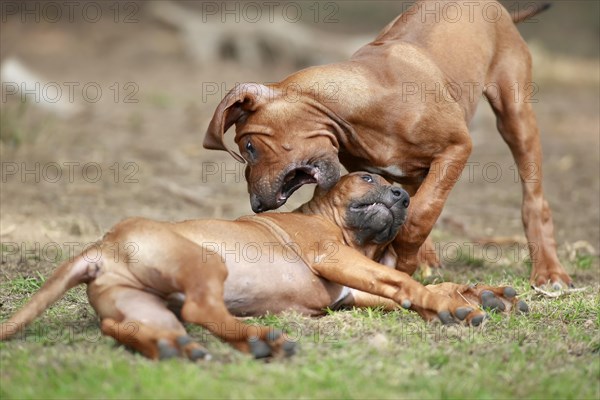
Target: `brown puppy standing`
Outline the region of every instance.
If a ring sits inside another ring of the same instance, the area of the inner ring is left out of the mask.
[[[531,56],[515,25],[548,7],[530,8],[512,16],[504,7],[494,0],[474,2],[419,1],[389,24],[374,41],[359,49],[349,61],[304,69],[273,85],[244,84],[231,91],[218,106],[204,140],[204,147],[229,151],[237,160],[249,162],[246,171],[253,210],[259,212],[280,207],[296,189],[306,183],[315,183],[324,188],[332,187],[339,177],[338,159],[349,171],[366,170],[377,173],[403,185],[413,197],[409,216],[394,243],[395,252],[401,255],[395,268],[411,274],[416,270],[418,252],[431,255],[433,246],[427,239],[451,190],[462,171],[472,149],[468,126],[481,96],[486,96],[496,115],[498,129],[511,150],[519,170],[523,193],[522,216],[533,266],[530,281],[535,284],[571,285],[572,281],[558,260],[551,212],[542,190],[542,158],[538,127],[529,99],[532,93],[531,76]],[[243,157],[226,148],[222,135],[236,123],[236,139]]]
[[[73,286],[87,283],[89,300],[101,320],[102,332],[152,358],[185,356],[193,360],[207,357],[207,352],[187,335],[184,326],[167,306],[167,299],[183,298],[182,317],[185,321],[199,324],[239,350],[252,353],[256,357],[293,353],[294,344],[287,341],[281,333],[265,326],[247,325],[231,315],[247,316],[294,310],[310,315],[322,314],[327,307],[384,305],[387,309],[402,306],[416,311],[427,320],[438,319],[445,323],[462,320],[473,325],[480,324],[485,315],[478,305],[509,311],[515,306],[522,311],[526,310],[525,303],[518,301],[513,288],[473,287],[448,283],[424,287],[406,274],[374,262],[371,258],[386,258],[387,245],[397,233],[406,216],[408,196],[404,190],[391,186],[380,177],[363,172],[345,176],[329,193],[317,192],[314,198],[294,213],[268,214],[241,218],[236,221],[208,220],[191,220],[178,223],[160,222],[137,218],[120,222],[92,248],[60,266],[28,304],[0,326],[0,339],[5,340],[16,334]]]

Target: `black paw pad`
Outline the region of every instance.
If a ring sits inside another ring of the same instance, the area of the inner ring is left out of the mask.
[[[270,346],[265,342],[259,339],[249,340],[250,350],[251,354],[257,359],[264,358],[271,356],[272,352]]]
[[[206,360],[210,360],[211,358],[210,354],[204,350],[199,348],[195,348],[190,351],[188,357],[191,361],[196,361],[201,359]]]
[[[457,318],[461,320],[461,321],[465,319],[467,315],[473,311],[473,308],[469,307],[461,307],[457,309],[456,308],[455,314]]]
[[[498,298],[497,298],[493,292],[487,290],[482,292],[481,299],[482,297],[482,307],[495,311],[501,311],[501,312],[505,310],[505,304]]]
[[[517,302],[517,307],[519,311],[523,313],[527,313],[529,312],[529,308],[526,302],[522,300],[519,300],[518,304]]]
[[[183,347],[187,345],[193,341],[191,337],[186,335],[187,336],[180,336],[176,338],[176,343],[177,341],[178,346]]]
[[[159,351],[159,359],[163,360],[175,357],[177,357],[179,354],[178,350],[174,347],[165,339],[162,339],[158,340],[157,344]]]
[[[471,325],[474,326],[478,326],[482,323],[485,318],[485,315],[478,315],[474,317],[473,317],[471,321]]]
[[[286,357],[290,357],[293,356],[296,352],[296,343],[294,342],[289,341],[285,341],[282,347],[283,350]]]
[[[449,311],[442,311],[438,313],[438,316],[440,320],[444,325],[448,325],[453,323],[455,322],[451,315]]]
[[[517,294],[515,289],[511,287],[505,287],[503,291],[505,297],[510,298],[512,298],[516,296],[516,294]]]

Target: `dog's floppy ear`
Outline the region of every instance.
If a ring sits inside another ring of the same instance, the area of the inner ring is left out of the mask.
[[[238,85],[227,94],[218,106],[208,127],[203,143],[203,147],[208,149],[223,150],[227,151],[238,161],[244,163],[243,157],[226,146],[224,142],[224,134],[233,124],[249,113],[254,111],[260,104],[268,101],[268,97],[272,90],[263,85],[254,83],[244,83]]]

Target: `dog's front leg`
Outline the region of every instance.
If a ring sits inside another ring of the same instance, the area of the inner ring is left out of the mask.
[[[432,275],[433,270],[441,268],[442,264],[435,248],[431,235],[430,234],[420,247],[418,253],[418,265],[421,269],[423,276],[426,277]],[[402,184],[402,186],[409,194],[411,198],[415,196],[420,186],[420,182],[419,184]]]
[[[376,295],[392,300],[403,307],[417,312],[426,320],[438,319],[444,324],[463,320],[473,325],[480,325],[486,313],[477,309],[462,299],[454,299],[448,296],[438,294],[428,289],[405,273],[375,262],[348,246],[339,246],[333,257],[317,256],[311,268],[315,274],[327,280],[373,295],[360,301],[358,306],[380,305]],[[380,302],[387,308],[391,308],[389,302]]]
[[[412,198],[408,212],[408,217],[394,241],[393,246],[398,256],[396,268],[412,276],[418,266],[418,256],[419,250],[429,235],[442,210],[448,195],[460,176],[471,152],[471,141],[467,129],[454,137],[454,143],[446,148],[434,158],[426,177]]]

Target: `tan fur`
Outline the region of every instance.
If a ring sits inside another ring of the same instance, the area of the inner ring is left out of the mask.
[[[497,117],[498,129],[512,152],[521,177],[523,193],[522,216],[533,265],[530,281],[538,286],[547,282],[569,286],[572,281],[558,260],[551,212],[542,190],[542,161],[540,140],[536,119],[529,98],[531,94],[531,56],[514,23],[531,17],[546,7],[527,9],[512,16],[501,4],[494,0],[470,3],[476,9],[470,9],[467,3],[431,0],[418,2],[384,28],[374,41],[359,49],[349,61],[304,69],[273,85],[242,84],[227,95],[217,109],[205,136],[204,147],[225,150],[223,135],[231,125],[236,124],[236,142],[248,164],[246,173],[252,206],[256,212],[280,207],[294,190],[284,191],[287,171],[300,168],[313,178],[303,180],[330,188],[334,180],[332,168],[339,160],[349,171],[364,170],[380,174],[391,180],[413,188],[410,216],[394,243],[398,256],[397,269],[412,274],[418,265],[419,253],[441,212],[450,192],[468,160],[472,146],[468,126],[482,95],[486,96]],[[454,21],[441,12],[446,6],[459,7],[462,17]],[[439,263],[436,257],[421,257],[421,261]],[[421,255],[430,254],[431,243],[427,243]],[[246,146],[252,146],[254,153],[250,155]],[[515,86],[520,97],[515,102]],[[324,164],[329,172],[324,178]]]
[[[374,262],[370,258],[394,258],[393,250],[387,248],[387,243],[358,245],[351,228],[347,227],[345,215],[352,202],[377,187],[392,188],[384,179],[374,176],[377,183],[366,183],[361,177],[365,173],[355,173],[342,178],[335,188],[327,193],[319,193],[296,212],[245,217],[236,221],[192,220],[175,223],[133,218],[119,223],[88,251],[62,264],[25,306],[0,326],[0,339],[5,340],[15,335],[72,287],[80,283],[87,283],[89,300],[99,316],[104,333],[152,358],[166,357],[173,353],[195,359],[203,355],[205,350],[188,338],[181,322],[167,307],[167,301],[175,296],[184,298],[180,314],[184,321],[199,324],[239,350],[260,356],[256,343],[264,343],[271,355],[289,352],[290,344],[269,327],[244,324],[231,314],[246,316],[294,310],[310,315],[322,314],[327,307],[380,305],[392,310],[402,303],[427,319],[435,319],[444,311],[451,319],[461,308],[470,307],[468,315],[461,315],[467,323],[483,317],[483,312],[455,295],[430,290],[403,273]],[[260,252],[260,260],[240,249],[252,245]]]

